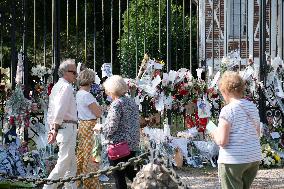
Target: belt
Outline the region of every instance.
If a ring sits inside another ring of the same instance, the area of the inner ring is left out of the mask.
[[[64,123],[68,123],[75,124],[72,126],[75,126],[76,125],[77,127],[77,121],[71,120],[65,120],[61,123],[63,124]],[[64,129],[68,127],[72,127],[70,126],[65,126],[59,125],[61,126],[57,129]]]
[[[88,120],[79,120],[79,122],[83,121],[88,122],[98,121],[96,120],[98,119],[92,119]]]
[[[63,123],[66,123],[77,124],[77,121],[71,120],[63,120],[62,124]]]

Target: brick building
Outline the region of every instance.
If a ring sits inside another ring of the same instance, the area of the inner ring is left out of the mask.
[[[240,51],[242,62],[244,64],[251,54],[254,58],[255,63],[259,63],[259,12],[260,0],[198,0],[199,12],[199,56],[200,60],[206,60],[207,64],[214,64],[217,68],[221,58],[230,52],[236,50]],[[266,54],[271,56],[272,59],[278,55],[282,58],[283,54],[283,7],[284,5],[283,0],[266,0]]]

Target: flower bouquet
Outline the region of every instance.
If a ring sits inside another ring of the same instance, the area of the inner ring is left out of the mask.
[[[262,158],[263,156],[262,164],[263,166],[268,168],[278,166],[282,165],[281,164],[281,158],[277,152],[271,148],[269,144],[267,143],[268,144],[264,144],[261,146],[262,150]]]

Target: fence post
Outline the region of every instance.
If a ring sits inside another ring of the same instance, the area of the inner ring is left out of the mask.
[[[55,83],[58,79],[58,70],[60,63],[60,0],[55,0],[54,13],[55,11],[55,30],[53,36],[54,34],[54,40],[55,45],[54,46],[55,62],[55,66],[53,75],[54,79],[54,81]]]
[[[166,11],[167,9],[167,23],[166,27],[167,33],[167,73],[168,71],[168,74],[171,69],[171,28],[170,30],[171,26],[171,0],[167,0],[167,3],[166,7],[167,5]],[[172,122],[172,114],[171,110],[167,110],[167,114],[168,122],[167,124],[171,126]]]
[[[16,41],[16,34],[15,17],[15,6],[16,6],[14,1],[11,1],[10,7],[11,9],[11,14],[12,16],[11,23],[12,21],[11,26],[11,75],[12,89],[15,89],[15,84],[16,86],[15,79],[16,76],[17,60]]]
[[[261,0],[260,5],[260,13],[259,18],[260,28],[259,47],[260,45],[259,52],[259,80],[261,83],[262,81],[265,88],[266,86],[266,69],[267,65],[266,60],[266,53],[265,55],[266,47],[266,2],[265,0]],[[260,120],[261,122],[266,123],[266,101],[264,93],[264,91],[259,86],[259,108]]]
[[[23,58],[24,72],[24,84],[26,89],[25,91],[25,95],[27,98],[28,93],[27,89],[30,84],[28,84],[29,70],[29,68],[27,60],[27,41],[26,37],[27,38],[26,34],[27,20],[26,22],[27,16],[27,11],[26,9],[27,5],[26,7],[27,1],[25,0],[23,0],[23,31],[23,54],[24,60]]]

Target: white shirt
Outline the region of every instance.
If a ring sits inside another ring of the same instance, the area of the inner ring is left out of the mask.
[[[260,123],[259,113],[256,105],[249,101],[244,99],[240,99],[242,100],[234,101],[223,107],[220,113],[219,117],[228,121],[231,125],[229,136],[229,142],[224,148],[220,148],[219,152],[218,163],[232,164],[236,164],[249,163],[259,161],[262,159],[261,151],[260,142],[255,125],[259,125]]]
[[[63,78],[60,78],[57,83],[53,86],[51,93],[49,97],[48,120],[49,125],[57,124],[61,125],[64,120],[68,120],[77,121],[77,111],[74,90],[71,84]]]
[[[79,90],[76,95],[77,108],[78,112],[78,118],[81,120],[87,120],[96,119],[96,116],[93,114],[88,106],[93,103],[96,103],[97,105],[97,102],[93,95],[91,93],[84,90]]]

